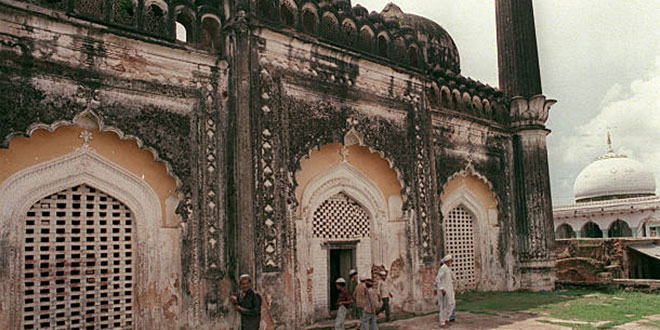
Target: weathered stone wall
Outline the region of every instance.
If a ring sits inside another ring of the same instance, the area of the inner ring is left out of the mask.
[[[164,209],[166,213],[176,209],[177,227],[148,256],[161,256],[160,267],[179,262],[167,270],[176,280],[162,296],[138,301],[150,311],[139,315],[137,325],[148,324],[154,328],[221,329],[235,327],[239,318],[228,301],[240,273],[252,274],[263,297],[262,319],[268,329],[297,329],[325,314],[323,296],[328,284],[321,243],[303,231],[312,209],[305,203],[306,182],[298,182],[302,161],[314,149],[338,143],[371,151],[363,160],[348,158],[359,169],[370,156],[389,166],[378,173],[336,165],[337,181],[326,180],[338,187],[353,187],[361,180],[350,180],[364,174],[374,189],[354,189],[354,196],[371,214],[375,236],[358,244],[366,246],[356,260],[359,268],[388,268],[395,293],[394,308],[414,312],[434,310],[433,282],[444,248],[441,196],[448,181],[459,175],[476,175],[493,197],[478,223],[480,270],[484,275],[478,288],[488,290],[525,287],[518,264],[531,253],[546,259],[544,206],[516,200],[528,188],[539,194],[547,181],[544,135],[534,136],[523,144],[515,145],[508,100],[497,89],[461,76],[457,49],[447,32],[438,25],[390,6],[381,14],[371,14],[360,6],[350,8],[350,0],[331,3],[295,2],[238,0],[224,2],[194,1],[190,3],[127,2],[121,7],[101,5],[106,2],[45,1],[2,1],[0,7],[0,136],[5,149],[15,135],[30,136],[37,127],[52,130],[62,126],[81,126],[90,121],[99,132],[111,131],[152,154],[154,162],[165,167],[176,188]],[[174,40],[175,20],[187,27],[186,42]],[[532,159],[536,167],[517,177],[514,165]],[[541,179],[521,187],[520,177],[540,175]],[[151,297],[152,287],[146,281],[145,297]],[[312,183],[322,171],[305,179]],[[535,267],[542,276],[546,268]]]
[[[168,269],[179,273],[173,300],[159,292],[146,293],[139,303],[154,313],[140,313],[138,324],[150,324],[157,328],[196,327],[210,315],[219,315],[228,302],[217,297],[205,297],[207,291],[228,293],[230,288],[222,279],[226,271],[223,230],[223,154],[227,93],[227,65],[214,54],[193,50],[165,41],[157,41],[117,30],[111,32],[102,27],[81,20],[60,18],[59,13],[26,5],[19,1],[0,4],[0,104],[0,134],[3,138],[3,146],[7,147],[15,135],[29,136],[37,127],[53,129],[62,125],[76,125],[74,118],[84,112],[97,119],[101,130],[115,131],[122,139],[134,140],[139,147],[150,151],[155,160],[165,165],[178,184],[174,193],[181,202],[178,207],[182,236],[172,235],[162,241],[161,250],[177,255],[176,260],[164,260],[163,265],[175,263]],[[161,284],[142,282],[144,290],[158,289]],[[158,248],[150,253],[158,257]]]
[[[586,239],[557,239],[555,250],[557,256],[556,271],[558,280],[565,281],[592,282],[607,281],[613,279],[629,279],[631,268],[631,252],[629,246],[655,243],[660,242],[658,238],[622,238]]]

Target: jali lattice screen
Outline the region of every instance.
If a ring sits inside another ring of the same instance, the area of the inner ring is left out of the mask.
[[[369,237],[370,233],[370,217],[363,207],[355,201],[341,192],[325,201],[316,209],[313,215],[313,233],[314,237],[321,238],[337,239],[346,238],[362,238]]]
[[[133,300],[134,266],[133,262],[134,226],[131,211],[121,202],[94,188],[84,185],[80,185],[51,195],[39,201],[28,211],[25,224],[23,276],[23,304],[22,329],[133,329]]]

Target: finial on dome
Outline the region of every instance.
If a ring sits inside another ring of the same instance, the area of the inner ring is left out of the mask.
[[[609,126],[607,130],[607,135],[608,151],[609,153],[613,153],[614,152],[612,147],[611,136]]]

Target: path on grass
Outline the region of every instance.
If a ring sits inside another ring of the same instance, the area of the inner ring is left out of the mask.
[[[430,330],[443,329],[456,330],[491,329],[511,330],[515,329],[534,330],[566,330],[572,328],[539,322],[540,316],[527,313],[501,313],[497,315],[481,314],[475,314],[463,312],[457,312],[457,322],[451,323],[449,327],[441,328],[438,323],[437,314],[396,321],[379,325],[380,330]]]
[[[388,323],[379,324],[380,330],[436,330],[440,329],[455,330],[468,330],[487,329],[510,330],[568,330],[574,327],[547,323],[548,322],[569,324],[572,321],[553,319],[523,312],[517,312],[493,314],[475,314],[464,312],[457,312],[457,322],[451,323],[449,327],[441,328],[437,320],[437,314],[417,317],[405,320],[400,320]],[[660,314],[649,316],[642,320],[613,327],[612,329],[621,330],[655,330],[660,329]],[[585,323],[574,321],[573,326]]]

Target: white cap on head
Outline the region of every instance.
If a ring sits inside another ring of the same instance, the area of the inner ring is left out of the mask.
[[[379,274],[383,276],[386,276],[387,274],[387,273],[384,269],[382,272],[381,270]]]
[[[364,281],[371,280],[371,275],[370,277],[368,273],[365,273],[360,276],[360,281]]]
[[[450,254],[447,255],[443,258],[442,258],[441,262],[445,263],[450,260],[453,260],[453,256]]]
[[[239,281],[246,280],[247,278],[247,280],[251,281],[251,279],[250,275],[246,274],[242,274],[241,276],[240,274]]]
[[[353,269],[352,268],[349,272],[349,276],[353,276],[353,275],[357,274],[357,270]]]
[[[344,284],[347,282],[342,278],[341,277],[339,278],[334,282],[338,283],[342,283]]]

